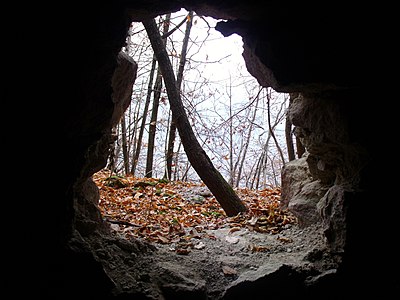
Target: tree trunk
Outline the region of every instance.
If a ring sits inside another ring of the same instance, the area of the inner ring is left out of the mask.
[[[170,103],[171,110],[186,154],[189,160],[196,172],[213,194],[227,215],[228,216],[234,216],[241,212],[247,211],[246,207],[232,188],[214,166],[196,138],[187,117],[177,86],[171,63],[154,19],[144,20],[143,24],[149,37],[153,49],[158,61],[163,77]]]
[[[296,158],[295,155],[293,139],[292,134],[292,124],[287,112],[287,114],[285,120],[285,134],[287,149],[288,156],[288,160],[291,161],[295,159]],[[290,108],[290,104],[289,103],[288,109]]]
[[[233,166],[233,126],[232,105],[232,83],[231,78],[230,76],[229,93],[228,91],[229,101],[229,172],[230,174],[229,183],[232,187],[233,186],[235,178],[235,172]]]
[[[303,154],[304,154],[306,150],[299,137],[296,136],[295,139],[296,145],[296,149],[297,157],[300,158],[301,158]],[[290,96],[290,102],[293,102],[295,98],[299,97],[301,95],[298,93],[291,93]]]
[[[135,175],[136,169],[140,154],[143,136],[147,118],[148,109],[150,102],[152,91],[153,82],[156,66],[156,59],[154,56],[153,60],[149,78],[148,89],[146,97],[145,104],[143,111],[143,113],[142,122],[140,127],[135,151],[133,155],[131,173],[133,175]]]
[[[298,137],[295,137],[296,146],[296,150],[297,158],[301,158],[305,151],[305,148]],[[299,97],[299,93],[289,93],[289,103],[288,112],[290,109],[291,105],[295,98]],[[293,160],[294,159],[295,159],[294,149],[293,140],[292,143],[292,149],[293,153],[291,154],[290,153],[289,158],[290,158],[290,155],[292,155],[293,155]],[[288,117],[286,119],[287,123],[289,121],[290,123],[291,128],[292,126],[292,124]],[[292,137],[292,134],[290,134],[290,137]],[[287,134],[286,137],[287,138],[288,138]],[[289,146],[288,144],[288,148],[289,150]],[[292,159],[290,159],[288,160],[292,160]]]
[[[125,114],[123,114],[123,115],[120,122],[121,124],[121,130],[122,144],[123,160],[124,170],[125,174],[129,174],[129,157],[128,153],[127,134],[126,125]]]
[[[286,111],[285,126],[285,134],[287,149],[289,162],[295,159],[295,153],[293,140],[292,129],[292,123],[289,116],[289,113],[293,99],[293,97],[292,99],[293,94],[289,94],[289,104]]]
[[[185,33],[182,46],[181,53],[177,75],[177,88],[180,93],[181,90],[181,85],[183,78],[184,66],[185,68],[187,50],[190,34],[193,22],[193,11],[190,11],[187,17]],[[172,166],[174,146],[176,137],[176,125],[174,120],[172,119],[170,126],[169,133],[167,150],[166,157],[166,174],[164,175],[167,179],[171,179],[172,173]]]
[[[296,137],[296,141],[297,157],[300,158],[301,158],[303,154],[304,154],[306,149],[305,149],[304,145],[303,145],[298,137]]]
[[[283,167],[285,165],[285,161],[282,149],[280,147],[274,132],[274,126],[271,125],[271,124],[270,99],[271,99],[270,92],[268,92],[267,95],[267,108],[268,126],[269,130],[272,137],[274,141],[279,154],[281,158],[282,163]]]
[[[172,118],[169,130],[168,142],[166,156],[166,169],[165,173],[164,178],[171,180],[172,176],[172,172],[173,156],[175,144],[176,134],[176,126],[174,121]]]
[[[239,187],[240,182],[243,168],[247,153],[250,142],[251,137],[254,126],[254,124],[256,117],[258,108],[259,98],[258,96],[257,98],[253,114],[250,124],[248,132],[247,139],[244,145],[241,150],[241,156],[239,168],[237,172],[236,184],[234,186]]]
[[[108,165],[105,167],[111,171],[111,173],[114,173],[116,168],[115,160],[116,150],[117,136],[116,129],[114,126],[112,129],[112,136],[114,137],[114,141],[113,142],[110,146],[110,153],[108,161]]]
[[[155,140],[157,121],[158,111],[161,92],[162,86],[162,75],[159,66],[158,68],[156,81],[154,87],[152,112],[149,126],[148,147],[145,176],[151,178],[149,177],[153,177],[153,164],[154,156]],[[170,21],[171,13],[167,14],[163,23],[163,34],[168,33]],[[162,40],[165,48],[166,42],[166,38]]]
[[[156,81],[154,85],[153,98],[153,103],[152,110],[149,127],[148,144],[146,166],[145,176],[149,178],[153,176],[153,163],[155,143],[156,128],[157,122],[159,104],[162,86],[162,77],[160,69],[158,68]]]

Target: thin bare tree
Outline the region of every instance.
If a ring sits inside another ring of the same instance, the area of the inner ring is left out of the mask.
[[[157,126],[157,121],[159,104],[161,95],[162,83],[163,82],[162,78],[162,74],[159,65],[157,72],[156,80],[154,85],[153,98],[152,114],[150,119],[148,141],[146,166],[145,177],[153,177],[153,162],[154,158],[155,138]],[[171,12],[165,16],[165,20],[163,22],[163,34],[165,35],[168,33],[170,24]],[[166,42],[166,37],[161,39],[165,48]]]
[[[129,173],[129,162],[128,147],[127,138],[126,121],[125,114],[123,114],[121,120],[120,119],[121,129],[122,148],[123,156],[123,163],[125,175]]]
[[[295,153],[294,145],[293,140],[292,127],[292,123],[289,115],[289,111],[291,106],[291,97],[290,97],[288,106],[286,111],[285,124],[285,134],[286,144],[288,156],[288,160],[291,161],[295,159],[296,158]]]
[[[241,179],[242,175],[243,168],[251,138],[257,113],[259,100],[259,94],[258,92],[257,96],[252,118],[250,121],[250,125],[248,131],[246,140],[244,144],[240,149],[240,152],[238,156],[237,162],[235,166],[236,180],[235,186],[238,187]]]
[[[141,126],[140,126],[135,148],[132,156],[133,156],[131,168],[131,174],[135,176],[136,168],[138,163],[141,150],[142,146],[142,141],[145,128],[146,124],[147,116],[151,98],[154,76],[156,69],[157,62],[155,56],[153,59],[149,77],[149,81],[148,85],[147,92],[144,109],[143,109]]]
[[[274,132],[271,120],[271,107],[270,103],[271,97],[271,90],[272,92],[271,88],[268,93],[267,91],[267,113],[268,119],[267,117],[268,123],[268,127],[272,137],[275,143],[275,145],[279,153],[283,166],[285,163],[285,158],[283,154],[283,152]]]
[[[154,19],[144,20],[143,24],[149,37],[153,49],[161,70],[166,88],[173,117],[175,121],[186,154],[191,164],[199,176],[210,190],[220,204],[222,208],[228,216],[234,216],[241,212],[247,211],[247,208],[230,185],[225,180],[212,163],[208,156],[199,143],[194,133],[190,124],[178,90],[175,77],[172,66],[156,23]]]
[[[267,173],[275,174],[268,177],[273,178],[277,173],[275,169],[275,163],[276,159],[274,155],[271,155],[271,138],[274,142],[280,158],[279,163],[282,166],[284,161],[283,155],[283,151],[276,137],[275,132],[277,127],[284,117],[285,101],[282,102],[272,117],[271,110],[272,90],[267,88],[266,92],[267,106],[268,129],[267,133],[267,137],[265,141],[258,159],[254,165],[251,171],[252,175],[251,178],[253,179],[248,178],[247,185],[252,189],[258,189],[264,187],[264,183],[267,182]],[[272,180],[276,183],[278,181]]]
[[[190,34],[193,22],[193,15],[194,15],[193,11],[189,11],[188,15],[186,17],[186,27],[180,56],[178,72],[177,73],[177,80],[176,84],[179,93],[181,91],[181,87],[186,60],[188,46]],[[171,179],[174,148],[176,136],[176,121],[172,118],[170,125],[168,138],[168,142],[166,156],[166,171],[164,177],[168,179]]]

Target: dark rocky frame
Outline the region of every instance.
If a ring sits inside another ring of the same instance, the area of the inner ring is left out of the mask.
[[[48,84],[57,100],[56,142],[58,168],[64,171],[56,182],[57,190],[48,198],[44,199],[35,215],[37,234],[50,224],[52,230],[34,240],[41,246],[33,265],[40,271],[40,280],[33,280],[34,287],[52,295],[97,295],[110,294],[115,287],[104,272],[103,266],[92,257],[91,247],[100,241],[118,243],[106,239],[107,229],[95,207],[96,190],[89,178],[95,172],[103,167],[107,155],[108,143],[112,140],[111,127],[128,104],[126,98],[113,102],[113,77],[125,62],[117,59],[120,47],[124,44],[125,34],[130,21],[137,21],[184,7],[205,15],[232,20],[220,29],[227,34],[233,31],[242,35],[247,45],[244,55],[249,70],[263,85],[272,87],[281,92],[297,92],[302,95],[292,113],[292,119],[308,150],[307,162],[313,179],[321,181],[326,192],[318,203],[316,211],[320,214],[331,251],[343,255],[343,263],[335,276],[327,276],[322,285],[315,289],[315,297],[325,296],[328,290],[344,289],[366,295],[373,293],[399,293],[399,279],[397,275],[398,261],[394,246],[385,247],[381,244],[394,238],[396,225],[394,210],[384,203],[376,204],[392,197],[390,192],[375,187],[392,186],[387,166],[381,159],[388,156],[389,149],[377,146],[376,127],[391,128],[392,120],[386,109],[372,104],[383,97],[382,93],[371,88],[371,74],[377,74],[376,63],[365,61],[364,57],[374,57],[377,50],[371,42],[371,17],[375,12],[366,8],[361,15],[357,9],[336,4],[329,7],[324,5],[286,4],[270,1],[261,6],[258,2],[223,1],[217,4],[212,1],[117,1],[112,4],[98,4],[86,7],[64,5],[62,17],[74,21],[56,27],[69,43],[56,55],[43,55],[50,62]],[[385,226],[384,230],[375,219],[380,209],[384,210]],[[121,245],[120,248],[132,248],[146,251],[146,245]],[[51,214],[42,224],[44,208],[51,208]],[[53,61],[61,61],[56,67],[52,66]],[[54,158],[50,152],[45,158]]]

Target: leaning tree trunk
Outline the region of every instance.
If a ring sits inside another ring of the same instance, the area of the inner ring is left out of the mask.
[[[188,120],[187,115],[181,100],[180,94],[177,88],[176,81],[170,60],[167,53],[163,42],[154,19],[143,21],[143,24],[149,37],[154,53],[157,58],[163,77],[168,96],[173,117],[175,121],[186,154],[191,164],[199,176],[210,190],[225,212],[229,216],[234,216],[241,212],[248,210],[233,189],[216,169],[196,138],[191,126]]]

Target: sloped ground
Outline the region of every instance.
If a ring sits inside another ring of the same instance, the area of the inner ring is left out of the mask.
[[[110,237],[106,246],[96,252],[100,260],[106,260],[106,271],[116,284],[118,294],[140,294],[149,299],[179,299],[187,297],[197,299],[235,299],[240,295],[256,299],[263,299],[269,296],[289,293],[273,283],[269,284],[270,278],[280,278],[287,281],[287,286],[315,282],[320,277],[326,274],[334,273],[339,262],[326,251],[324,237],[318,224],[305,228],[299,228],[294,217],[287,212],[279,210],[279,193],[270,191],[262,191],[257,194],[247,190],[246,205],[253,208],[248,215],[228,218],[218,209],[218,205],[204,186],[192,184],[183,188],[172,188],[165,183],[152,185],[145,184],[149,179],[119,178],[126,183],[118,188],[104,180],[106,174],[95,174],[94,179],[100,190],[101,197],[100,206],[105,217],[109,220],[115,238]],[[139,193],[146,196],[136,196],[136,200],[148,201],[149,191],[152,195],[153,208],[133,208],[138,205],[129,200]],[[180,209],[166,208],[163,201],[170,200],[175,199],[173,203],[186,204]],[[258,287],[260,284],[265,285],[265,295],[260,295]],[[154,212],[161,207],[164,213]],[[159,199],[154,196],[157,191]],[[141,219],[145,215],[149,217]]]

